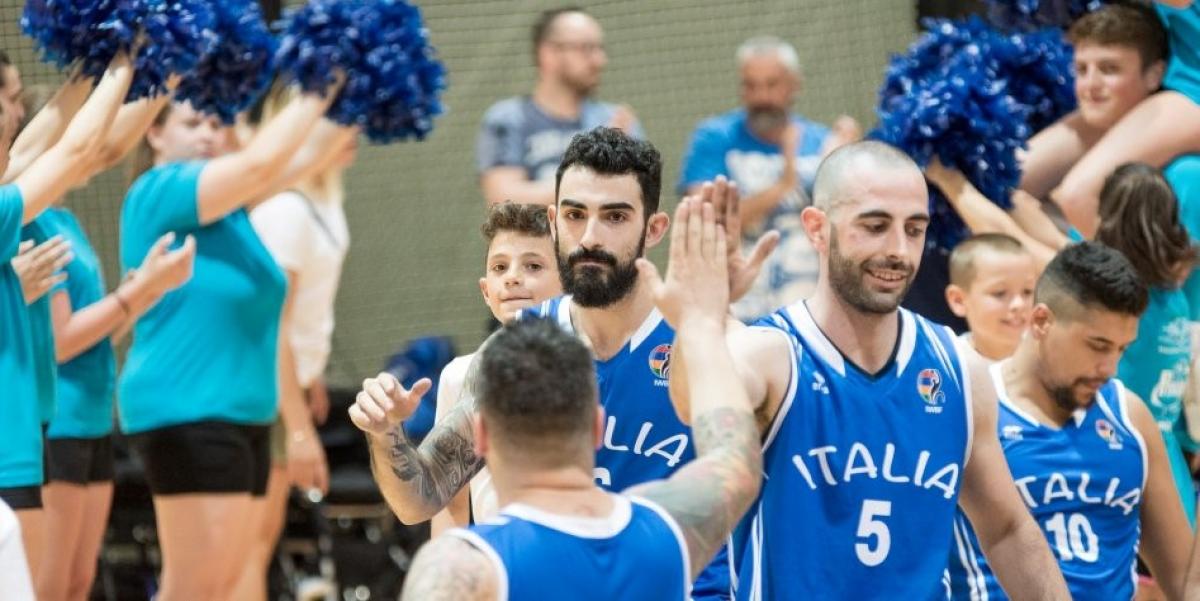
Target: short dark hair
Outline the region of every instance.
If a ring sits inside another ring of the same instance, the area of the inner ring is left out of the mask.
[[[1049,262],[1038,281],[1035,293],[1035,303],[1045,303],[1057,316],[1067,319],[1078,319],[1077,308],[1097,308],[1132,316],[1140,316],[1149,303],[1149,289],[1139,277],[1132,264],[1118,251],[1099,242],[1087,241],[1066,246]]]
[[[1147,4],[1126,1],[1110,3],[1077,19],[1067,31],[1067,38],[1073,46],[1088,43],[1105,46],[1124,46],[1137,50],[1142,62],[1142,70],[1158,62],[1167,60],[1170,52],[1167,31],[1153,8]]]
[[[1094,239],[1123,253],[1146,284],[1152,287],[1173,287],[1182,271],[1191,269],[1197,259],[1197,250],[1180,220],[1178,201],[1170,185],[1158,169],[1142,163],[1127,163],[1119,167],[1106,179],[1100,195],[1099,210],[1100,224]]]
[[[494,239],[496,235],[502,232],[510,232],[533,237],[550,237],[550,232],[546,205],[519,203],[510,200],[488,207],[487,217],[481,228],[481,233],[484,239],[490,244]]]
[[[519,449],[524,456],[535,457],[549,464],[566,462],[578,456],[569,452],[579,445],[588,455],[593,451],[591,433],[598,405],[598,396],[591,354],[581,341],[552,320],[529,318],[509,322],[490,338],[481,350],[478,378],[478,408],[491,431],[508,443],[506,448]]]
[[[980,256],[987,252],[1002,253],[1012,255],[1029,255],[1028,250],[1015,238],[1009,235],[1001,233],[981,233],[973,236],[958,244],[951,253],[949,261],[949,283],[965,288],[969,288],[977,275],[977,262]]]
[[[648,142],[636,139],[615,128],[598,127],[590,131],[575,135],[567,148],[556,172],[555,193],[557,198],[563,174],[572,166],[584,167],[599,175],[610,176],[635,175],[642,193],[642,201],[646,220],[659,209],[662,171],[662,160],[658,151]]]
[[[543,11],[533,25],[531,35],[533,57],[535,66],[538,64],[538,51],[543,43],[547,40],[551,33],[554,23],[560,16],[572,13],[589,14],[586,10],[578,6],[566,6]]]

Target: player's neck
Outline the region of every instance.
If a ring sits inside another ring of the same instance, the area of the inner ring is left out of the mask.
[[[602,308],[584,308],[574,303],[570,306],[572,322],[576,331],[589,346],[597,359],[606,360],[614,356],[622,350],[648,317],[653,309],[653,299],[647,294],[642,293],[637,285],[624,298],[610,306]]]
[[[1022,342],[1008,361],[1003,364],[1001,371],[1006,396],[1010,402],[1015,404],[1041,422],[1052,427],[1061,427],[1071,419],[1072,412],[1064,409],[1055,402],[1049,391],[1037,375],[1045,361],[1039,354],[1033,344]]]
[[[585,97],[581,96],[575,91],[560,83],[547,78],[540,78],[534,88],[532,99],[539,109],[551,117],[566,120],[574,120],[580,117]]]
[[[869,373],[877,373],[891,360],[899,334],[899,311],[880,314],[862,312],[846,304],[829,289],[820,291],[807,301],[807,306],[817,326],[842,354],[853,363]]]
[[[527,505],[549,512],[566,515],[592,517],[603,517],[611,514],[612,502],[607,493],[595,485],[592,470],[574,466],[555,469],[532,470],[520,468],[509,470],[502,467],[489,465],[497,495],[498,504],[502,507],[516,503]]]

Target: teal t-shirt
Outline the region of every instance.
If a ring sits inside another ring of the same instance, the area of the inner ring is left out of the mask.
[[[198,180],[205,162],[161,164],[140,177],[132,186],[122,207],[120,250],[122,269],[137,268],[155,241],[166,232],[176,232],[177,245],[189,234],[195,236],[197,252],[191,281],[169,293],[135,323],[133,340],[118,382],[118,411],[122,431],[134,433],[207,419],[248,424],[270,424],[276,413],[277,389],[276,349],[279,323],[285,296],[286,278],[256,234],[245,211],[240,209],[209,225],[199,225],[197,201]]]
[[[1188,155],[1176,159],[1164,169],[1164,176],[1172,188],[1179,202],[1180,218],[1194,243],[1200,243],[1200,155]],[[1192,321],[1200,321],[1200,267],[1197,267],[1182,287],[1188,298],[1197,300],[1191,303],[1190,313]]]
[[[46,294],[27,306],[29,317],[34,364],[34,373],[37,386],[37,393],[40,421],[44,425],[49,423],[55,412],[56,396],[57,362],[50,306],[50,295]],[[41,244],[54,235],[49,231],[45,211],[34,220],[22,227],[21,240],[33,240],[35,245]]]
[[[1200,104],[1200,2],[1194,2],[1186,8],[1177,8],[1155,3],[1159,15],[1168,32],[1171,54],[1163,82],[1164,87],[1186,94],[1194,102]]]
[[[1163,435],[1173,475],[1189,520],[1195,517],[1196,495],[1189,469],[1182,454],[1181,442],[1176,427],[1180,420],[1191,362],[1190,317],[1190,301],[1182,289],[1153,288],[1151,292],[1149,305],[1139,321],[1137,338],[1126,350],[1118,366],[1117,375],[1128,388],[1144,400],[1156,420]]]
[[[10,263],[18,250],[24,207],[19,189],[14,185],[0,186],[0,383],[4,383],[0,390],[0,488],[40,486],[43,480],[41,430],[35,377],[29,314],[18,278]]]
[[[51,439],[72,438],[94,438],[111,434],[113,421],[112,402],[116,377],[115,355],[110,339],[106,337],[90,348],[58,367],[58,378],[56,411],[47,431],[47,437]],[[74,258],[65,268],[67,279],[50,294],[67,293],[73,311],[78,312],[106,297],[101,263],[86,234],[71,211],[63,208],[50,208],[39,218],[50,235],[62,235],[71,245]]]

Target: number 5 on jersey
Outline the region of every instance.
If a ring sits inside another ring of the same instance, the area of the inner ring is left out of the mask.
[[[872,567],[880,565],[886,560],[890,550],[890,531],[886,523],[881,519],[891,515],[891,502],[867,499],[863,503],[857,530],[857,535],[860,540],[855,546],[857,557],[865,566]]]

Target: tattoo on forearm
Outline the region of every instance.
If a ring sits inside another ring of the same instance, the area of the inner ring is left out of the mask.
[[[402,482],[410,484],[422,503],[428,507],[439,509],[447,505],[452,498],[483,467],[483,459],[475,454],[471,422],[475,406],[475,376],[478,361],[473,361],[469,369],[457,404],[431,431],[419,447],[413,445],[401,427],[396,428],[387,436],[387,457],[391,473]]]
[[[761,450],[757,435],[757,427],[753,413],[724,407],[702,413],[694,419],[692,436],[697,448],[698,459],[678,472],[669,480],[656,484],[639,493],[664,507],[674,518],[698,553],[693,563],[707,564],[707,560],[725,541],[728,534],[753,500],[754,483],[761,477]]]

